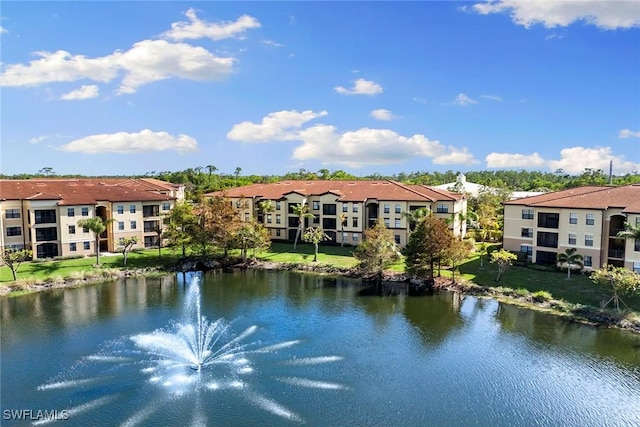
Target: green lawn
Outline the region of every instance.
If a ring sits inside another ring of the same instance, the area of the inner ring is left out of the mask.
[[[562,299],[568,302],[600,307],[601,303],[608,300],[611,296],[610,288],[595,285],[583,274],[573,274],[570,280],[566,280],[566,272],[542,271],[520,266],[513,266],[508,269],[499,283],[494,281],[497,275],[496,265],[491,264],[485,259],[484,266],[480,267],[479,257],[476,254],[459,267],[459,276],[485,287],[505,287],[515,289],[525,289],[531,292],[542,291],[549,292],[556,299]],[[18,279],[41,280],[53,277],[67,277],[78,272],[94,270],[95,256],[87,258],[31,263],[23,263],[18,270]],[[294,253],[292,243],[274,242],[269,250],[257,255],[261,260],[288,263],[312,263],[314,248],[312,244],[300,243]],[[147,250],[129,254],[128,268],[162,267],[174,264],[181,257],[178,251],[173,252],[165,248],[159,258],[157,250]],[[318,263],[343,268],[350,268],[357,265],[357,260],[352,256],[353,246],[319,246]],[[123,257],[121,253],[114,256],[101,256],[101,263],[104,268],[122,268]],[[640,295],[623,297],[625,302],[635,311],[640,311]],[[11,271],[4,265],[0,270],[0,285],[12,281]],[[404,261],[399,261],[388,269],[395,271],[404,271]],[[451,272],[443,268],[442,275],[450,277]],[[231,255],[237,256],[239,251],[233,251]]]

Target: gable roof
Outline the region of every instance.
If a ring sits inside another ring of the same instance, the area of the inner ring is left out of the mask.
[[[433,188],[421,185],[406,185],[398,182],[386,180],[364,181],[311,180],[307,181],[284,181],[266,184],[253,184],[228,190],[209,193],[204,196],[210,197],[224,194],[228,197],[236,198],[240,197],[273,200],[282,200],[287,194],[296,193],[306,197],[319,196],[330,193],[336,195],[339,201],[346,202],[364,202],[369,199],[396,201],[433,202],[437,200],[442,201],[452,201],[461,199],[465,196],[444,190],[434,190]]]
[[[598,209],[603,210],[609,208],[623,208],[623,212],[628,213],[640,213],[640,184],[629,185],[616,187],[608,186],[587,186],[569,189],[541,195],[503,202],[504,205],[520,205],[534,207],[571,208],[584,209]]]
[[[29,179],[27,180],[0,180],[0,200],[58,200],[58,205],[93,205],[99,201],[122,202],[147,201],[160,201],[175,200],[175,198],[155,191],[144,190],[135,186],[120,185],[116,183],[109,184],[100,179]]]

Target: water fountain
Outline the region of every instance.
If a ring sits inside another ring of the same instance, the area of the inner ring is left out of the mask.
[[[232,324],[223,319],[209,321],[201,312],[200,275],[196,274],[188,286],[181,320],[172,322],[167,328],[125,337],[108,344],[104,351],[85,357],[66,373],[38,387],[41,392],[73,390],[75,396],[83,390],[91,391],[90,395],[99,394],[97,398],[66,409],[65,413],[68,417],[81,414],[99,406],[108,405],[132,392],[125,392],[133,383],[154,389],[151,393],[155,398],[145,407],[136,411],[124,421],[123,425],[131,426],[141,424],[154,416],[166,401],[186,400],[195,402],[193,425],[207,425],[207,420],[202,407],[204,402],[209,400],[209,394],[226,390],[234,392],[249,404],[289,421],[299,423],[304,422],[302,416],[253,387],[252,377],[260,368],[261,356],[274,357],[278,352],[300,344],[301,340],[291,340],[265,345],[258,340],[254,341],[248,339],[260,329],[254,324],[236,335],[232,329]],[[288,375],[270,377],[275,381],[292,386],[325,390],[347,390],[346,386],[340,383]],[[292,357],[276,362],[289,367],[301,367],[341,361],[343,357],[330,355],[313,357]],[[55,420],[41,420],[33,424],[41,424]],[[93,373],[88,376],[79,376],[85,371]]]

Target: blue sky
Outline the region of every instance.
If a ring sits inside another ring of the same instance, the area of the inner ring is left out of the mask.
[[[1,168],[4,174],[31,173],[50,166],[59,174],[123,175],[215,165],[219,173],[231,173],[239,166],[244,174],[279,174],[299,170],[340,169],[358,175],[440,170],[522,169],[579,173],[586,168],[607,169],[612,159],[616,175],[640,170],[640,1],[537,1],[498,0],[491,2],[108,2],[3,2],[0,10]]]

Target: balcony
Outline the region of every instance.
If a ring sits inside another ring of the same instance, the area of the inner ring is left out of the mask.
[[[609,236],[612,237],[616,237],[618,233],[625,230],[624,228],[610,228],[609,231]]]
[[[144,218],[151,217],[155,217],[159,216],[159,205],[155,205],[151,206],[143,206],[143,216]]]
[[[623,259],[624,259],[625,253],[626,252],[622,249],[609,249],[608,252],[608,258]]]

